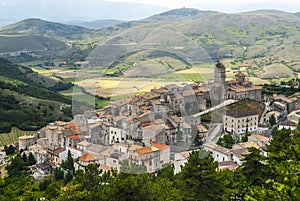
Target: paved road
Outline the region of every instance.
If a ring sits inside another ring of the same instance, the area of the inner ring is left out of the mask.
[[[216,143],[221,135],[222,133],[223,123],[213,123],[215,124],[210,124],[207,138],[206,139],[206,143]]]
[[[238,101],[239,100],[233,100],[229,99],[231,100],[226,100],[220,104],[208,109],[196,114],[192,115],[194,117],[198,117],[203,115],[214,111],[222,108],[232,104]]]

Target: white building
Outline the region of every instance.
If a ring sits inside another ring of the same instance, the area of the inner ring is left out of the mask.
[[[121,129],[116,127],[109,127],[109,144],[114,144],[116,142],[124,142],[126,140],[126,136],[125,132]]]
[[[207,143],[203,145],[204,149],[205,150],[211,153],[215,161],[219,162],[226,161],[230,161],[231,159],[231,150],[216,144],[211,143]]]
[[[297,125],[298,125],[297,123],[293,121],[288,120],[286,121],[280,122],[279,125],[278,130],[282,130],[283,128],[288,129],[294,130],[297,129]]]
[[[247,132],[256,132],[258,128],[258,119],[259,121],[258,115],[255,111],[243,110],[234,110],[236,111],[228,112],[224,117],[224,131],[232,134],[239,135],[243,134]]]

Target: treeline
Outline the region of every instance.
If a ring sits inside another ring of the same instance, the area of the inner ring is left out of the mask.
[[[300,92],[300,87],[298,78],[296,79],[288,80],[290,81],[286,82],[283,81],[279,84],[264,84],[262,87],[262,94],[270,95],[277,94],[283,94],[287,96],[290,96],[298,92]]]
[[[26,74],[37,74],[30,69],[30,68],[14,64],[4,59],[0,58],[0,76],[2,76],[0,80],[0,89],[7,89],[30,96],[42,99],[49,100],[57,101],[69,104],[72,103],[70,99],[56,92],[62,90],[66,90],[72,87],[72,83],[64,82],[58,82],[52,87],[47,88],[43,85],[28,78]]]
[[[281,200],[299,200],[300,196],[300,131],[282,130],[275,133],[268,149],[268,157],[261,154],[260,150],[253,148],[249,148],[250,154],[245,156],[242,166],[238,167],[235,171],[223,170],[217,171],[218,165],[209,153],[202,150],[193,151],[188,158],[187,162],[180,173],[174,175],[174,168],[169,166],[155,173],[143,174],[128,174],[123,172],[119,173],[113,171],[105,173],[99,170],[98,165],[90,165],[86,167],[85,171],[76,171],[73,178],[64,176],[61,171],[55,173],[55,177],[50,177],[42,181],[35,181],[30,177],[25,175],[24,170],[19,170],[24,174],[11,175],[3,180],[0,180],[0,200],[36,200],[43,197],[47,200],[58,200],[62,201],[73,200],[99,200],[122,201],[159,200],[163,201],[168,200],[201,200],[205,201],[212,200],[220,201],[225,200],[247,200],[251,201],[260,200],[268,201]],[[122,170],[129,168],[122,166]]]

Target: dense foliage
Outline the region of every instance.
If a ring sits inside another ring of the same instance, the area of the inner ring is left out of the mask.
[[[23,130],[36,130],[40,128],[44,125],[57,119],[62,118],[67,118],[71,116],[68,107],[61,109],[58,103],[71,104],[71,100],[54,91],[58,90],[70,88],[72,84],[60,82],[57,83],[49,89],[36,80],[30,78],[37,77],[36,73],[26,67],[20,66],[10,63],[10,62],[0,58],[0,133],[9,133],[13,126]],[[40,76],[42,80],[44,78]]]
[[[275,133],[268,149],[268,157],[262,155],[260,150],[253,148],[249,149],[250,154],[244,157],[243,165],[234,171],[225,170],[217,171],[217,164],[209,153],[202,150],[193,151],[188,158],[188,163],[183,167],[181,172],[175,175],[173,166],[170,165],[156,173],[140,174],[117,173],[113,171],[105,173],[99,170],[99,165],[90,165],[86,167],[85,171],[76,171],[73,178],[71,165],[73,160],[67,160],[64,165],[64,169],[56,168],[54,171],[54,176],[40,181],[35,181],[26,174],[29,157],[27,157],[27,163],[19,154],[14,158],[11,165],[7,167],[9,176],[4,179],[0,180],[0,200],[35,200],[43,197],[47,200],[119,200],[206,200],[252,200],[299,200],[300,196],[300,180],[299,176],[300,168],[300,131],[282,130]],[[128,169],[128,164],[124,162],[122,169]]]

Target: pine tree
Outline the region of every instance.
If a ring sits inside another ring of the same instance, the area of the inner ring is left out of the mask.
[[[33,152],[30,152],[28,158],[27,163],[25,163],[29,166],[36,164],[36,160],[33,154],[31,153]]]

